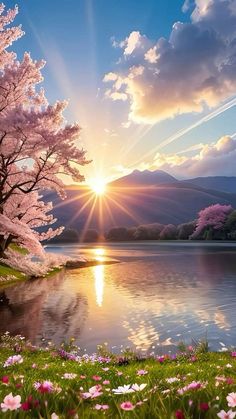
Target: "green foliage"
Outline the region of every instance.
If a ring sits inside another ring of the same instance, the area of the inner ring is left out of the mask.
[[[85,360],[75,361],[64,359],[50,344],[46,350],[34,347],[20,337],[12,338],[8,335],[2,338],[0,350],[0,377],[8,377],[8,383],[3,383],[0,379],[0,403],[10,391],[15,396],[20,394],[22,403],[30,396],[39,402],[38,408],[32,408],[28,411],[19,410],[15,412],[0,413],[0,417],[8,419],[12,418],[51,418],[52,413],[56,413],[60,419],[78,416],[84,419],[105,417],[114,419],[131,417],[143,419],[175,419],[177,411],[181,411],[186,419],[198,418],[203,419],[214,419],[220,410],[229,410],[226,398],[228,394],[235,391],[236,369],[236,359],[229,353],[190,352],[186,355],[182,354],[175,359],[165,356],[158,358],[140,358],[131,351],[127,351],[121,355],[113,355],[109,362],[103,363],[97,360]],[[116,395],[111,391],[119,386],[134,384],[148,384],[144,390],[122,395]],[[54,388],[52,393],[42,393],[34,387],[34,382],[42,382],[50,380]],[[101,395],[93,399],[83,399],[81,394],[96,385],[101,386]],[[18,353],[24,358],[22,363],[8,366],[4,368],[4,364],[8,357]],[[201,387],[187,390],[182,395],[179,391],[193,382],[201,382]],[[125,401],[129,401],[135,406],[134,410],[127,412],[121,409],[121,404]],[[73,340],[63,347],[76,353],[76,348]],[[94,409],[97,404],[110,406],[108,410],[104,411]],[[101,349],[103,356],[108,356],[109,352],[106,346]],[[63,374],[77,374],[71,379],[66,379]],[[206,411],[201,408],[202,404],[208,407]],[[183,343],[182,350],[187,349]],[[170,378],[176,381],[167,382]],[[122,359],[128,361],[122,363]]]

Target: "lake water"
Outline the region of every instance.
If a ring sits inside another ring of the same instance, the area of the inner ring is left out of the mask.
[[[112,257],[121,263],[64,271],[48,279],[40,279],[29,281],[1,290],[0,303],[0,333],[7,331],[13,334],[20,333],[38,345],[43,339],[52,341],[58,344],[74,336],[81,348],[90,352],[95,351],[97,344],[107,343],[115,351],[120,351],[121,345],[133,347],[139,350],[151,352],[169,351],[181,341],[191,344],[191,339],[201,339],[207,336],[211,349],[219,350],[225,347],[236,346],[236,244],[206,243],[135,242],[81,246],[51,246],[46,250],[75,256],[80,254],[101,260]]]

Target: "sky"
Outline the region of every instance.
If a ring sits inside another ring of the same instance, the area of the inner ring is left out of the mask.
[[[26,35],[14,44],[14,49],[20,59],[25,51],[29,51],[34,59],[45,59],[47,63],[43,71],[46,94],[50,102],[67,99],[69,103],[65,116],[69,122],[78,121],[82,129],[80,144],[88,151],[87,157],[94,161],[83,170],[87,180],[99,177],[108,181],[127,174],[134,170],[164,170],[179,178],[189,178],[199,176],[224,175],[229,176],[236,175],[236,125],[235,121],[236,107],[236,0],[127,0],[18,0],[19,12],[15,23],[21,23]],[[14,7],[15,1],[5,1],[6,7]]]

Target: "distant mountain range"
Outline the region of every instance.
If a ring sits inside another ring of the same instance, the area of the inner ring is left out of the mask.
[[[230,204],[236,208],[236,177],[202,177],[185,180],[178,180],[164,171],[159,170],[152,172],[146,170],[142,172],[135,169],[134,172],[111,183],[107,187],[107,193],[94,204],[94,198],[87,186],[71,186],[67,188],[67,198],[63,203],[53,192],[45,195],[46,200],[53,200],[55,207],[53,212],[58,220],[57,224],[82,230],[87,222],[88,228],[95,229],[103,232],[114,226],[123,226],[127,227],[142,224],[157,222],[165,224],[171,223],[178,224],[195,219],[200,210],[215,203]],[[93,203],[94,207],[92,212]]]

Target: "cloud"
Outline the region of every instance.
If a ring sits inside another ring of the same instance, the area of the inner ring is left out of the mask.
[[[120,61],[118,71],[114,72],[119,80],[109,80],[109,76],[105,76],[104,81],[111,83],[110,93],[106,96],[116,101],[119,97],[113,94],[122,92],[121,101],[125,92],[130,103],[129,120],[152,124],[167,118],[172,118],[177,115],[192,112],[202,112],[206,107],[213,108],[236,94],[236,0],[195,0],[195,6],[189,23],[176,22],[173,26],[169,39],[161,38],[154,42],[150,40],[144,35],[137,31],[132,32],[120,45],[123,50],[123,57]],[[186,2],[185,10],[192,2]]]
[[[186,150],[186,154],[189,151],[200,150],[198,153],[190,157],[181,153],[175,154],[167,154],[157,153],[153,162],[149,165],[149,169],[153,170],[156,169],[160,169],[165,170],[173,175],[181,178],[185,178],[197,176],[213,176],[217,175],[232,176],[236,175],[235,163],[236,155],[236,141],[230,136],[225,136],[220,138],[217,142],[210,144],[199,144]]]

